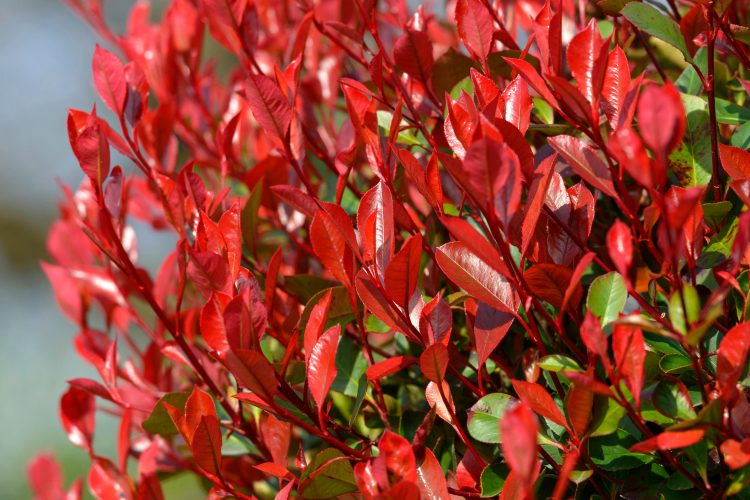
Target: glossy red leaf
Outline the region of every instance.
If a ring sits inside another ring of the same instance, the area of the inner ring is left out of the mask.
[[[121,61],[117,56],[98,45],[97,45],[94,53],[92,66],[93,68],[94,84],[99,95],[105,103],[117,116],[121,116],[124,109],[126,97],[126,86],[124,66]]]
[[[500,273],[507,277],[513,276],[507,267],[499,253],[491,243],[473,226],[467,221],[461,218],[444,216],[440,218],[441,224],[446,228],[453,238],[460,242],[470,249],[471,253],[475,254]]]
[[[93,453],[92,445],[95,428],[95,400],[92,395],[78,388],[71,386],[63,396],[60,401],[60,418],[64,429],[69,439],[73,444],[86,450],[90,453]]]
[[[424,32],[411,29],[406,29],[403,35],[397,39],[394,45],[393,56],[396,63],[402,70],[410,76],[426,84],[430,81],[433,65],[434,64],[432,43],[428,35]]]
[[[568,163],[575,172],[578,175],[592,186],[610,197],[617,197],[610,172],[606,164],[594,149],[578,138],[564,135],[549,138],[549,143]]]
[[[528,130],[530,119],[530,115],[533,104],[531,97],[528,90],[528,84],[520,76],[516,76],[505,88],[502,92],[501,97],[505,105],[504,114],[504,119],[518,129],[521,134],[525,134]]]
[[[633,259],[633,252],[632,235],[629,227],[621,221],[616,220],[607,233],[607,248],[611,259],[619,273],[627,280]]]
[[[551,92],[548,85],[542,78],[534,67],[528,62],[522,59],[504,57],[504,60],[509,63],[514,70],[518,72],[535,91],[548,103],[555,109],[559,109],[559,105],[557,100]]]
[[[608,341],[601,328],[601,322],[591,311],[587,311],[580,329],[580,333],[584,344],[589,351],[600,359],[607,373],[611,373],[611,364],[608,352]]]
[[[305,353],[305,362],[309,363],[310,356],[318,340],[324,332],[333,297],[332,290],[329,289],[317,303],[313,307],[305,326],[303,341]]]
[[[409,356],[392,356],[372,365],[366,370],[366,375],[369,381],[374,381],[397,372],[410,366],[417,363],[419,359]]]
[[[420,367],[424,376],[429,380],[439,385],[443,380],[449,363],[449,354],[446,346],[441,343],[435,343],[426,348],[420,356]]]
[[[331,385],[336,377],[337,369],[335,361],[337,348],[341,329],[340,325],[336,325],[328,330],[319,338],[312,351],[307,369],[308,386],[318,409],[322,411],[324,402],[330,390]]]
[[[352,286],[353,264],[353,255],[344,236],[339,229],[338,225],[330,215],[325,210],[318,210],[310,226],[310,238],[313,249],[321,262],[333,276],[348,288]]]
[[[445,475],[441,466],[434,454],[429,448],[424,448],[424,456],[418,465],[416,471],[416,483],[419,489],[420,498],[426,500],[447,500],[451,498],[448,488]]]
[[[467,245],[459,242],[453,242],[442,245],[435,250],[435,257],[438,264],[447,277],[474,297],[499,310],[515,314],[521,303],[518,295],[509,281],[502,275],[471,251]]]
[[[634,453],[648,453],[659,450],[663,451],[682,448],[690,446],[696,443],[702,439],[705,433],[704,429],[693,429],[684,431],[666,431],[651,438],[631,446],[629,450]]]
[[[516,380],[512,380],[513,387],[520,399],[539,415],[567,428],[567,423],[565,418],[560,410],[548,392],[539,384]]]
[[[214,292],[201,310],[200,319],[200,326],[201,334],[208,345],[220,358],[225,354],[229,347],[224,317],[224,309],[229,301],[229,297],[225,294]]]
[[[570,427],[579,438],[585,435],[592,418],[594,398],[594,393],[588,384],[582,384],[574,383],[569,389],[566,397],[565,408]]]
[[[620,46],[616,46],[608,56],[604,79],[602,86],[601,99],[600,104],[603,111],[613,129],[619,128],[619,119],[631,84],[630,71],[627,57]]]
[[[568,65],[580,91],[593,106],[598,100],[601,92],[607,55],[601,35],[596,21],[592,19],[585,30],[580,31],[569,43],[567,49],[567,57]]]
[[[494,33],[493,23],[491,15],[485,6],[478,0],[458,0],[456,4],[455,17],[459,35],[464,44],[473,55],[484,62],[492,49],[493,31]]]
[[[530,494],[539,466],[539,462],[537,458],[537,441],[538,423],[533,413],[526,404],[521,403],[505,413],[500,422],[500,432],[503,437],[502,444],[503,454],[513,474],[515,474],[522,486],[526,497]]]
[[[750,179],[750,152],[734,146],[719,144],[719,148],[721,164],[726,173],[734,180]]]
[[[644,380],[644,365],[646,354],[644,339],[641,329],[633,326],[616,324],[613,330],[612,337],[612,347],[614,355],[616,369],[620,378],[624,380],[628,388],[631,392],[635,401],[637,409],[640,407],[640,401]]]
[[[87,479],[89,490],[93,497],[98,500],[109,500],[130,499],[134,497],[129,483],[112,462],[105,458],[98,457],[93,460]]]
[[[400,250],[394,255],[385,272],[384,281],[386,291],[396,304],[402,307],[406,308],[412,295],[416,289],[420,270],[422,247],[422,237],[418,234],[411,237],[405,242]]]
[[[263,75],[252,74],[247,78],[245,89],[247,101],[258,123],[279,145],[284,143],[291,120],[292,110],[289,102],[273,79]]]
[[[379,319],[394,330],[399,331],[410,337],[410,329],[409,324],[405,322],[403,317],[393,307],[382,291],[382,287],[379,287],[372,281],[371,276],[365,269],[361,269],[357,275],[356,280],[356,288],[358,296],[365,306],[368,309]],[[371,267],[369,272],[373,272]]]
[[[199,291],[207,298],[211,296],[214,292],[230,293],[232,285],[231,275],[226,260],[219,255],[208,251],[191,251],[187,269],[188,275]]]
[[[670,82],[661,87],[655,84],[649,84],[642,91],[639,99],[636,113],[639,131],[646,145],[660,158],[665,159],[681,143],[686,127],[686,116],[679,92]]]
[[[720,343],[717,352],[717,366],[716,370],[718,386],[722,395],[722,399],[727,402],[731,400],[736,392],[736,385],[743,371],[747,364],[748,353],[750,350],[750,323],[745,323],[736,326],[730,330],[723,338]]]
[[[531,242],[537,226],[547,193],[551,178],[551,174],[554,166],[557,160],[557,155],[551,155],[546,158],[540,163],[536,169],[527,198],[522,225],[522,239],[521,252],[525,255]]]
[[[110,165],[110,153],[109,144],[106,133],[102,128],[94,110],[87,121],[85,126],[79,131],[76,137],[72,140],[71,145],[81,168],[85,174],[89,177],[94,185],[101,186],[109,173]]]
[[[579,302],[582,297],[579,293],[581,289],[581,279],[584,273],[590,264],[594,260],[595,254],[592,252],[588,252],[578,260],[572,274],[563,298],[562,310],[566,310],[570,307],[577,307]]]
[[[392,258],[395,247],[394,212],[393,197],[387,185],[381,181],[368,191],[363,197],[358,208],[357,223],[360,233],[365,257],[374,262],[380,277],[384,279],[385,271]]]

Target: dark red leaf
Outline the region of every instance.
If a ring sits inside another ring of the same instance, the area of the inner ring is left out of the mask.
[[[530,267],[523,272],[524,280],[528,286],[531,293],[538,298],[547,302],[556,308],[560,309],[562,305],[565,293],[570,283],[572,275],[572,271],[567,268],[553,264],[541,263]],[[582,289],[579,292],[579,301],[582,294]]]
[[[221,472],[221,451],[222,437],[217,417],[213,415],[202,416],[194,432],[191,447],[196,464],[205,471],[215,476],[220,476]]]
[[[592,147],[575,137],[565,135],[561,135],[549,139],[549,143],[568,163],[577,175],[581,176],[589,184],[603,193],[611,197],[617,197],[612,181],[610,172],[606,164]]]
[[[256,119],[260,125],[270,136],[276,140],[277,145],[283,144],[291,121],[292,110],[289,102],[273,79],[263,75],[252,74],[248,77],[245,89],[248,103]]]
[[[274,369],[262,353],[250,350],[239,350],[235,352],[229,351],[224,361],[227,367],[238,381],[240,385],[248,389],[254,394],[268,403],[272,402],[274,397],[277,392],[277,383]]]
[[[736,392],[736,385],[739,378],[747,364],[748,353],[750,349],[750,323],[745,323],[736,326],[729,331],[721,341],[717,353],[717,366],[716,370],[718,386],[722,395],[722,399],[727,402],[731,400]]]
[[[404,34],[395,41],[394,48],[394,59],[397,65],[407,74],[426,84],[430,81],[434,61],[432,43],[426,33],[410,29],[406,29]]]
[[[304,337],[305,362],[308,363],[313,350],[319,339],[324,332],[333,297],[332,290],[329,289],[317,303],[313,307],[305,326]]]
[[[436,343],[429,346],[420,356],[420,367],[425,377],[429,380],[437,384],[441,383],[445,376],[449,361],[449,354],[446,346],[441,343]]]
[[[483,302],[470,301],[466,305],[467,313],[473,318],[472,327],[469,331],[474,343],[477,354],[479,367],[483,365],[508,332],[515,317],[507,312],[500,311],[488,306]]]
[[[641,329],[633,326],[619,324],[614,326],[612,337],[612,347],[615,360],[615,364],[619,377],[625,380],[627,386],[633,396],[638,409],[640,405],[641,392],[644,380],[644,365],[646,353],[644,339]]]
[[[385,272],[384,282],[387,293],[399,306],[406,308],[412,295],[416,289],[419,276],[421,255],[422,251],[422,237],[418,234],[409,238],[398,252],[394,255]]]
[[[424,457],[418,465],[416,472],[416,483],[419,489],[421,499],[428,500],[448,500],[450,497],[445,475],[441,466],[434,454],[429,448],[424,448]]]
[[[419,329],[423,339],[427,345],[439,342],[447,346],[449,342],[453,324],[452,312],[450,306],[441,296],[437,296],[425,305],[420,313],[419,324]]]

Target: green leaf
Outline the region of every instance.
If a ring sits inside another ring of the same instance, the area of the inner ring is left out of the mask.
[[[742,125],[749,121],[750,121],[750,109],[738,105],[724,99],[716,98],[715,100],[717,121],[720,123],[736,125]]]
[[[325,328],[329,328],[337,324],[341,324],[343,326],[354,318],[354,312],[351,307],[351,302],[346,288],[342,286],[331,287],[332,296],[332,300]],[[314,306],[325,296],[328,290],[322,290],[317,293],[307,302],[300,321],[299,326],[300,331],[304,331]]]
[[[568,371],[583,371],[580,365],[574,360],[566,356],[557,354],[555,355],[549,355],[544,357],[538,362],[538,366],[544,370],[553,372]]]
[[[637,2],[630,2],[621,11],[623,16],[639,29],[671,45],[680,51],[689,64],[693,61],[678,24],[667,15],[648,4]]]
[[[620,421],[627,411],[613,399],[597,395],[594,408],[594,414],[590,428],[592,437],[609,435],[615,432],[619,427]]]
[[[467,423],[469,434],[475,439],[481,442],[493,444],[497,444],[501,442],[501,437],[499,427],[500,421],[509,405],[514,399],[510,395],[501,393],[493,393],[485,396],[480,399],[468,410],[468,419]]]
[[[705,269],[710,269],[724,262],[730,256],[738,228],[737,218],[734,218],[730,224],[725,224],[721,231],[712,237],[710,242],[704,249],[697,261],[698,266]]]
[[[723,222],[727,215],[732,211],[733,207],[732,203],[729,201],[724,201],[720,202],[702,203],[704,219],[709,226],[716,231],[723,227]]]
[[[660,360],[659,365],[660,369],[666,373],[676,373],[684,371],[692,366],[689,358],[680,354],[670,354],[665,356]]]
[[[481,474],[481,496],[485,498],[494,497],[498,496],[502,491],[506,478],[509,473],[509,469],[504,463],[494,463],[485,467]]]
[[[341,339],[338,345],[335,362],[337,369],[337,375],[331,386],[331,390],[342,393],[350,397],[356,397],[359,390],[359,382],[363,377],[368,366],[361,349],[354,341],[344,335]]]
[[[376,114],[380,133],[384,137],[388,137],[393,119],[393,113],[385,110],[378,110]],[[398,133],[396,140],[397,143],[408,145],[422,145],[421,141],[409,129]],[[406,120],[402,119],[399,125],[400,127],[404,127],[408,126],[408,122]]]
[[[730,140],[731,145],[743,149],[750,149],[750,121],[738,127]]]
[[[687,395],[682,392],[677,384],[670,383],[665,381],[660,381],[656,386],[652,394],[652,401],[655,408],[664,415],[671,418],[685,420],[695,418],[696,414],[692,402]]]
[[[351,464],[348,460],[339,460],[329,463],[333,459],[345,457],[341,451],[330,448],[318,453],[308,465],[300,479],[300,492],[303,498],[316,499],[322,499],[336,497],[357,489]]]
[[[699,318],[701,307],[700,299],[696,290],[692,285],[685,284],[682,289],[675,292],[671,297],[669,303],[669,314],[671,322],[676,329],[683,334],[686,334],[690,325],[694,324]]]
[[[336,282],[315,276],[311,274],[304,274],[302,275],[291,275],[283,277],[284,290],[302,303],[306,303],[319,292],[335,286]]]
[[[617,319],[619,313],[623,310],[627,297],[627,292],[625,283],[622,277],[616,272],[611,272],[596,278],[592,283],[589,289],[586,303],[589,311],[599,318],[603,326],[608,324]]]
[[[689,64],[683,71],[675,82],[675,86],[684,94],[699,95],[703,88],[701,80],[697,72],[693,66]],[[694,62],[700,69],[703,74],[707,73],[707,51],[705,47],[700,47],[694,57]]]
[[[687,117],[687,124],[683,140],[679,147],[673,151],[669,158],[670,167],[681,186],[686,187],[707,185],[710,181],[712,173],[711,136],[711,129],[707,103],[702,98],[685,94],[680,94]]]
[[[357,393],[356,398],[354,403],[349,421],[349,428],[353,427],[362,405],[367,392],[368,384],[368,380],[365,373],[360,377],[357,388]]]
[[[166,403],[178,409],[184,410],[186,402],[191,392],[173,392],[165,395],[158,400],[148,418],[144,420],[142,425],[143,429],[152,434],[163,436],[177,435],[178,431],[162,403]]]
[[[636,439],[627,431],[619,428],[615,433],[607,436],[593,438],[589,440],[589,454],[592,462],[607,471],[616,471],[633,469],[652,462],[655,458],[651,455],[635,453],[631,453],[628,448],[636,443]]]

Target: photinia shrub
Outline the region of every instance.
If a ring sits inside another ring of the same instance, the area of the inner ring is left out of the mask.
[[[67,114],[70,145],[86,177],[77,189],[66,188],[47,243],[51,262],[43,264],[62,312],[78,326],[74,349],[101,377],[73,379],[60,402],[60,419],[71,441],[91,457],[86,487],[98,499],[164,499],[162,481],[176,475],[196,475],[209,498],[568,498],[718,498],[734,494],[750,496],[750,409],[747,370],[750,341],[750,108],[748,3],[741,0],[671,0],[654,4],[623,0],[454,0],[438,11],[401,0],[173,0],[156,22],[146,1],[135,4],[123,35],[108,28],[100,0],[67,0],[113,49],[95,48],[92,79],[102,103]],[[28,468],[36,498],[52,500],[67,493],[54,458],[41,454]],[[103,411],[120,419],[116,454],[107,458],[94,447],[95,419]],[[156,231],[174,237],[156,270],[138,263],[138,242]],[[67,495],[79,499],[85,481],[78,481]]]

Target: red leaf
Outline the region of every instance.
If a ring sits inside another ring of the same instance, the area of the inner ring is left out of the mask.
[[[609,54],[602,88],[600,105],[612,128],[619,129],[619,119],[631,82],[629,65],[626,55],[620,46],[616,46]]]
[[[385,468],[390,474],[393,483],[404,481],[415,482],[417,473],[416,468],[416,460],[410,443],[403,437],[388,430],[386,430],[381,437],[378,443],[380,454],[375,460],[376,469],[379,464],[383,464]]]
[[[214,292],[201,310],[200,319],[200,327],[201,333],[207,345],[216,353],[219,358],[223,357],[229,347],[224,317],[224,310],[229,300],[229,296],[218,292]]]
[[[240,207],[238,203],[234,203],[231,207],[222,214],[218,224],[218,228],[226,248],[226,256],[232,281],[236,280],[239,274],[242,259],[241,212]]]
[[[378,286],[371,280],[370,273],[365,269],[361,269],[357,275],[356,280],[356,288],[358,296],[365,306],[379,319],[394,330],[399,331],[411,338],[411,328],[391,305]]]
[[[655,84],[649,84],[641,93],[636,112],[640,134],[647,146],[660,158],[665,160],[668,156],[682,141],[686,125],[686,117],[679,92],[671,83],[667,82],[662,88]]]
[[[512,472],[522,484],[526,497],[530,494],[539,466],[539,462],[537,458],[537,440],[538,424],[535,417],[526,404],[521,403],[505,413],[500,423],[500,432],[503,437],[502,444],[503,454]]]
[[[628,451],[636,453],[648,453],[658,450],[663,451],[682,448],[690,446],[700,441],[706,432],[702,429],[694,429],[683,431],[667,431],[632,446]]]
[[[427,84],[431,75],[434,61],[432,43],[428,35],[422,31],[410,29],[406,29],[404,34],[396,40],[394,45],[393,54],[395,62],[404,72],[423,83]]]
[[[717,366],[716,370],[718,386],[724,401],[729,402],[735,394],[737,382],[747,363],[748,353],[750,349],[750,323],[745,323],[736,326],[730,330],[721,341],[717,353]]]
[[[436,261],[448,278],[476,298],[499,310],[515,314],[520,306],[520,299],[508,280],[479,257],[465,244],[458,242],[451,242],[443,245],[435,250]]]
[[[453,323],[451,307],[448,304],[442,297],[438,295],[425,305],[422,309],[419,320],[419,329],[423,339],[427,345],[439,342],[447,346],[449,342]]]
[[[579,448],[572,448],[564,454],[563,464],[560,469],[554,491],[553,490],[552,500],[562,500],[565,496],[565,492],[571,473],[575,468],[578,462],[580,453]]]
[[[207,251],[195,251],[191,250],[187,270],[187,274],[204,297],[208,298],[215,292],[231,293],[232,285],[233,285],[227,263],[222,257],[214,253]]]
[[[597,25],[596,21],[592,19],[586,29],[575,35],[568,44],[567,55],[568,64],[579,89],[589,102],[593,105],[598,101],[603,82],[606,57],[606,49]]]
[[[194,386],[192,391],[186,402],[185,408],[184,421],[185,428],[187,432],[186,441],[192,442],[194,433],[204,417],[211,416],[216,417],[217,415],[213,400],[209,394]]]
[[[91,468],[88,475],[88,482],[89,490],[94,498],[98,500],[110,500],[127,499],[132,498],[132,494],[130,485],[125,477],[124,477],[111,461],[105,458],[96,457],[93,461]]]
[[[750,178],[750,152],[737,147],[719,144],[719,149],[722,167],[733,180],[741,180]]]
[[[441,343],[434,343],[424,350],[420,357],[420,367],[425,377],[429,380],[437,384],[441,383],[445,376],[449,361],[449,354],[446,346]]]
[[[568,391],[565,404],[566,412],[570,423],[570,427],[579,438],[584,436],[592,417],[593,404],[594,400],[594,393],[587,384],[573,384]]]
[[[440,464],[432,451],[428,448],[424,448],[424,456],[416,471],[416,483],[420,492],[420,498],[427,500],[445,500],[451,498],[448,489],[445,475]]]
[[[632,263],[633,255],[632,237],[629,226],[618,220],[611,226],[607,234],[607,246],[610,257],[614,263],[619,273],[628,280],[629,270]]]
[[[272,402],[277,390],[277,383],[274,369],[262,353],[250,350],[238,350],[237,352],[229,351],[224,361],[228,369],[241,385],[249,390],[254,394],[268,403]]]
[[[594,252],[589,252],[579,259],[571,276],[570,281],[563,298],[562,310],[567,310],[569,306],[576,308],[582,296],[577,293],[581,290],[580,281],[584,273],[595,256]],[[572,299],[573,304],[569,304]]]
[[[551,174],[558,157],[554,154],[544,159],[536,169],[527,198],[522,225],[522,243],[521,250],[523,255],[526,255],[527,250],[534,234],[544,204],[551,178]]]
[[[410,366],[418,362],[418,359],[410,356],[395,356],[371,365],[366,371],[366,375],[369,381],[374,381],[397,372]]]
[[[473,318],[472,327],[469,331],[476,349],[478,360],[478,366],[482,366],[486,361],[508,332],[514,319],[513,315],[490,307],[483,302],[470,301],[466,303],[466,309],[468,314]]]
[[[305,362],[308,363],[313,350],[319,339],[324,332],[333,297],[331,288],[325,294],[313,307],[305,327],[304,338]]]
[[[217,417],[212,415],[202,416],[194,432],[191,447],[196,464],[205,471],[215,476],[220,476],[221,472],[221,451],[222,437]]]
[[[310,238],[313,249],[321,262],[331,274],[347,288],[351,288],[354,262],[352,252],[348,247],[344,236],[341,232],[338,225],[326,211],[318,210],[310,226]]]
[[[245,89],[248,103],[258,123],[276,142],[276,146],[282,146],[285,141],[291,120],[292,110],[288,100],[281,91],[275,81],[269,77],[262,75],[252,74],[248,77]]]
[[[338,324],[325,332],[318,340],[311,354],[307,368],[308,386],[320,413],[323,409],[323,404],[330,390],[330,387],[337,375],[337,369],[335,361],[341,327]]]
[[[121,61],[117,56],[103,48],[97,44],[93,58],[93,71],[95,87],[100,96],[105,103],[117,116],[121,116],[124,108],[126,97],[126,87],[124,67]]]
[[[448,230],[452,237],[469,248],[471,252],[475,254],[500,273],[507,277],[513,276],[510,271],[493,245],[466,220],[456,217],[448,217],[444,216],[440,218],[441,224]]]
[[[73,444],[86,450],[90,453],[93,453],[92,445],[95,428],[95,398],[88,393],[75,387],[71,386],[68,390],[62,397],[60,401],[60,416],[63,427],[68,436],[68,438]]]
[[[290,446],[292,431],[292,424],[278,419],[271,414],[262,414],[260,422],[260,428],[262,439],[272,456],[274,463],[283,467],[287,467],[288,463],[289,446]]]
[[[94,185],[100,187],[108,175],[110,167],[110,152],[109,145],[106,134],[102,128],[95,109],[88,118],[85,125],[76,136],[72,138],[71,145],[76,156],[83,171],[91,180]]]
[[[581,336],[585,346],[589,351],[597,356],[601,360],[607,374],[611,373],[611,364],[608,353],[608,344],[607,339],[602,330],[600,320],[592,313],[586,310],[586,315],[580,329]]]
[[[644,339],[641,329],[633,326],[617,324],[614,328],[612,336],[612,345],[615,361],[615,365],[617,369],[619,377],[624,379],[633,396],[638,409],[640,406],[640,400],[644,377],[644,365],[646,353]]]
[[[503,91],[501,97],[505,104],[504,115],[504,119],[518,129],[521,134],[525,134],[528,129],[530,120],[530,115],[533,104],[531,97],[529,94],[527,83],[519,75],[508,84]]]
[[[386,269],[384,282],[386,291],[391,298],[400,306],[406,308],[412,295],[416,289],[419,276],[421,255],[422,251],[422,239],[421,235],[417,234],[408,239],[399,251],[394,256]]]
[[[616,198],[617,195],[613,185],[611,175],[607,166],[594,149],[579,139],[575,137],[564,135],[549,138],[549,143],[556,151],[562,155],[577,175],[578,175],[592,186],[608,196]]]
[[[358,209],[357,222],[365,252],[365,257],[373,260],[380,277],[383,278],[395,249],[394,214],[393,199],[389,188],[384,182],[380,181],[363,196]]]
[[[750,438],[747,438],[740,442],[734,439],[729,439],[723,442],[720,447],[721,451],[724,456],[725,463],[733,470],[739,469],[750,463]]]
[[[519,59],[504,57],[504,60],[510,64],[512,68],[520,74],[524,79],[544,100],[554,108],[559,110],[559,106],[558,102],[551,92],[548,86],[533,66],[528,62],[522,59]]]
[[[567,423],[565,418],[547,391],[540,385],[533,383],[516,380],[512,380],[513,387],[520,399],[539,415],[552,421],[563,427],[568,428]]]
[[[494,30],[492,18],[486,7],[478,0],[459,0],[456,4],[455,13],[456,23],[460,38],[471,53],[482,61],[485,61],[491,50]]]
[[[27,467],[27,475],[30,488],[34,496],[34,500],[58,500],[64,497],[63,482],[63,477],[62,472],[58,463],[54,456],[50,453],[40,453],[32,458]]]
[[[541,263],[527,268],[523,273],[524,280],[528,286],[531,293],[537,297],[547,302],[556,308],[561,309],[565,293],[570,283],[572,275],[572,271],[567,268],[553,264]],[[582,295],[582,288],[579,294],[577,295]]]

